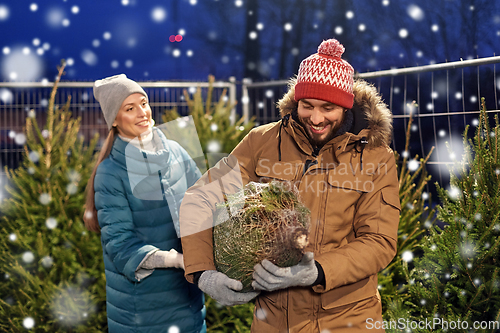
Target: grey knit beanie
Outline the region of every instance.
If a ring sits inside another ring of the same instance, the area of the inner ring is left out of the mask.
[[[124,100],[130,95],[138,92],[148,98],[146,93],[141,86],[134,81],[127,78],[125,74],[114,75],[94,82],[93,90],[94,96],[100,104],[104,117],[109,129],[111,129],[113,123]]]

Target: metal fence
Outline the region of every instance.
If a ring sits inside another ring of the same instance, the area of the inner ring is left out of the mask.
[[[467,125],[474,127],[477,123],[481,97],[485,97],[488,112],[499,113],[498,91],[500,87],[497,65],[500,61],[500,56],[486,58],[357,74],[357,77],[367,80],[375,85],[394,115],[394,136],[392,148],[406,155],[411,159],[417,156],[424,156],[435,146],[430,162],[430,172],[442,185],[448,181],[448,171],[443,165],[448,164],[461,155],[462,133]],[[0,163],[2,167],[0,174],[0,191],[5,183],[4,165],[10,168],[16,167],[22,159],[23,145],[25,140],[23,129],[28,114],[34,115],[40,124],[44,123],[49,96],[53,83],[8,83],[0,83]],[[227,97],[233,105],[239,96],[238,110],[234,109],[233,114],[237,112],[247,119],[254,117],[257,124],[265,124],[279,119],[276,103],[287,90],[287,80],[254,83],[244,80],[239,84],[232,80],[228,82],[214,82],[213,100],[218,100],[224,89],[228,90]],[[80,133],[87,139],[91,138],[97,131],[102,139],[107,135],[107,129],[98,104],[93,97],[92,82],[60,82],[56,103],[63,104],[71,96],[71,110],[75,116],[82,118]],[[149,96],[154,118],[157,123],[161,123],[161,116],[165,111],[175,107],[181,115],[187,114],[187,104],[182,93],[186,88],[191,95],[198,89],[207,90],[209,82],[139,82],[145,89]],[[410,149],[404,153],[405,131],[410,113],[414,118]]]
[[[4,167],[13,168],[17,167],[22,159],[26,138],[23,131],[28,116],[35,117],[41,127],[45,123],[48,103],[54,82],[38,82],[34,83],[22,82],[0,82],[0,201],[6,192],[2,193],[7,180]],[[98,103],[93,96],[93,82],[63,82],[59,83],[55,104],[62,105],[71,97],[70,110],[75,117],[81,117],[80,135],[88,142],[97,132],[103,143],[108,131]],[[183,94],[184,90],[193,95],[200,88],[203,96],[205,96],[209,86],[209,82],[139,82],[149,96],[153,119],[158,124],[162,123],[161,117],[168,110],[175,108],[180,115],[188,115],[188,108]],[[212,101],[218,101],[222,96],[224,90],[227,90],[223,98],[228,100],[231,105],[235,105],[236,99],[236,85],[235,80],[228,82],[213,82]],[[233,114],[237,111],[233,109]]]

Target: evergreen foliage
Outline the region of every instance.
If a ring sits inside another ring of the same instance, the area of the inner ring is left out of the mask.
[[[406,280],[403,267],[403,254],[411,253],[417,249],[420,240],[428,231],[434,223],[435,219],[435,209],[431,207],[431,196],[425,191],[431,176],[427,174],[426,168],[426,164],[433,151],[432,148],[425,158],[419,158],[418,154],[413,159],[409,161],[408,155],[410,140],[410,131],[413,119],[410,117],[407,127],[405,149],[402,155],[395,151],[395,157],[400,167],[399,174],[399,193],[401,206],[401,210],[398,231],[397,253],[392,261],[378,276],[379,284],[379,289],[382,301],[383,309],[386,313],[390,313],[394,312],[405,297],[406,288],[404,284]]]
[[[243,285],[243,292],[253,290],[251,286],[253,270],[254,266],[265,259],[280,267],[288,267],[298,264],[303,256],[304,250],[308,243],[309,210],[298,201],[298,191],[292,187],[294,185],[275,181],[266,184],[250,182],[240,192],[227,196],[225,203],[218,205],[214,219],[215,225],[213,230],[214,258],[217,270],[234,279],[241,281]]]
[[[407,268],[408,289],[408,299],[405,303],[407,310],[406,316],[416,321],[433,320],[438,324],[432,331],[441,332],[448,328],[448,332],[468,332],[472,329],[477,332],[497,332],[499,327],[493,327],[494,320],[498,326],[500,319],[500,252],[500,146],[498,140],[500,133],[499,117],[495,115],[495,127],[491,129],[483,98],[479,124],[473,139],[468,139],[468,126],[463,134],[464,152],[464,160],[456,163],[454,168],[450,168],[451,177],[449,190],[438,187],[438,193],[443,203],[438,209],[438,217],[445,225],[443,229],[435,226],[420,245],[423,255],[415,260],[414,267],[410,272]],[[477,328],[473,327],[475,321],[480,322],[485,326]],[[425,329],[419,331],[426,332],[430,331]]]
[[[237,115],[231,116],[231,111],[234,106],[230,104],[226,97],[226,90],[224,89],[218,101],[212,102],[214,78],[211,74],[208,78],[209,84],[205,99],[203,100],[202,91],[199,87],[191,98],[186,90],[184,90],[184,96],[189,109],[189,115],[193,117],[198,137],[200,141],[202,149],[204,153],[224,153],[229,154],[244,137],[255,125],[253,118],[248,120],[246,124],[244,118]],[[165,112],[162,117],[162,122],[169,122],[181,117],[175,108]],[[190,152],[189,148],[184,147]]]
[[[0,224],[0,332],[24,332],[28,329],[33,329],[37,332],[101,332],[106,330],[105,291],[105,276],[99,235],[87,232],[82,221],[86,182],[94,164],[94,150],[97,140],[97,135],[88,146],[78,135],[81,120],[71,118],[69,96],[65,105],[60,108],[54,104],[58,84],[64,69],[63,62],[51,93],[47,111],[47,120],[42,132],[35,118],[26,118],[26,144],[24,148],[24,158],[20,167],[15,170],[5,169],[11,184],[7,189],[11,196],[2,203]]]

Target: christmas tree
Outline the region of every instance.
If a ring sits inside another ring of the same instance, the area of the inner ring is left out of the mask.
[[[406,288],[404,284],[406,280],[403,267],[405,262],[412,259],[408,257],[417,249],[420,240],[428,231],[434,223],[435,209],[431,208],[431,196],[426,190],[431,176],[427,174],[426,164],[433,150],[430,151],[425,158],[419,158],[418,154],[413,159],[409,159],[410,131],[413,119],[410,117],[407,127],[405,149],[401,154],[395,151],[395,157],[398,162],[399,168],[399,192],[401,207],[401,211],[398,229],[397,253],[392,261],[378,276],[379,290],[381,295],[383,310],[388,314],[396,310],[405,297]]]
[[[283,183],[276,180],[269,183],[259,183],[251,182],[243,187],[242,191],[226,197],[225,203],[217,205],[214,221],[213,239],[214,247],[214,259],[217,270],[234,279],[241,281],[243,285],[242,292],[253,290],[251,286],[254,266],[266,259],[280,267],[288,267],[298,264],[303,256],[305,248],[308,244],[309,224],[309,210],[298,200],[298,190],[294,188],[292,183]]]
[[[222,153],[229,154],[243,138],[255,125],[253,118],[248,120],[245,124],[245,119],[232,112],[233,107],[226,97],[226,90],[224,89],[218,101],[212,102],[214,78],[211,74],[208,78],[209,86],[204,100],[202,93],[202,89],[197,89],[191,98],[189,94],[185,89],[183,93],[189,109],[189,114],[193,119],[195,125],[198,138],[204,154],[213,154]],[[162,117],[163,122],[169,122],[181,117],[175,108],[165,112]],[[193,151],[188,147],[182,146],[189,152]]]
[[[60,67],[49,100],[46,123],[42,131],[34,117],[26,118],[24,157],[21,166],[15,170],[5,170],[12,186],[7,188],[11,196],[1,204],[0,237],[0,332],[23,332],[30,329],[39,332],[101,332],[106,330],[105,293],[105,276],[99,235],[87,232],[82,221],[86,181],[90,175],[94,162],[94,149],[97,142],[97,135],[88,146],[78,134],[81,119],[73,119],[69,111],[70,97],[62,108],[55,105],[57,87],[64,70],[64,61]]]
[[[416,321],[433,320],[432,332],[450,331],[457,332],[498,332],[500,317],[500,252],[500,146],[498,140],[500,133],[499,117],[495,116],[495,127],[491,129],[483,98],[479,124],[473,139],[468,139],[468,126],[463,134],[464,158],[450,169],[450,189],[438,188],[438,193],[442,201],[438,211],[438,219],[445,224],[443,230],[436,225],[420,245],[424,255],[415,259],[414,268],[407,273],[409,298],[405,303],[407,317]],[[432,330],[425,329],[421,332]]]

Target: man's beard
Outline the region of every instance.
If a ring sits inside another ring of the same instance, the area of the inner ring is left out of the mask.
[[[346,119],[345,114],[342,118],[341,122],[337,122],[330,130],[330,131],[324,139],[318,139],[314,138],[309,127],[311,125],[296,113],[295,114],[296,118],[304,130],[310,142],[313,147],[321,147],[336,136],[338,131],[344,123]],[[328,123],[331,125],[333,123]]]

